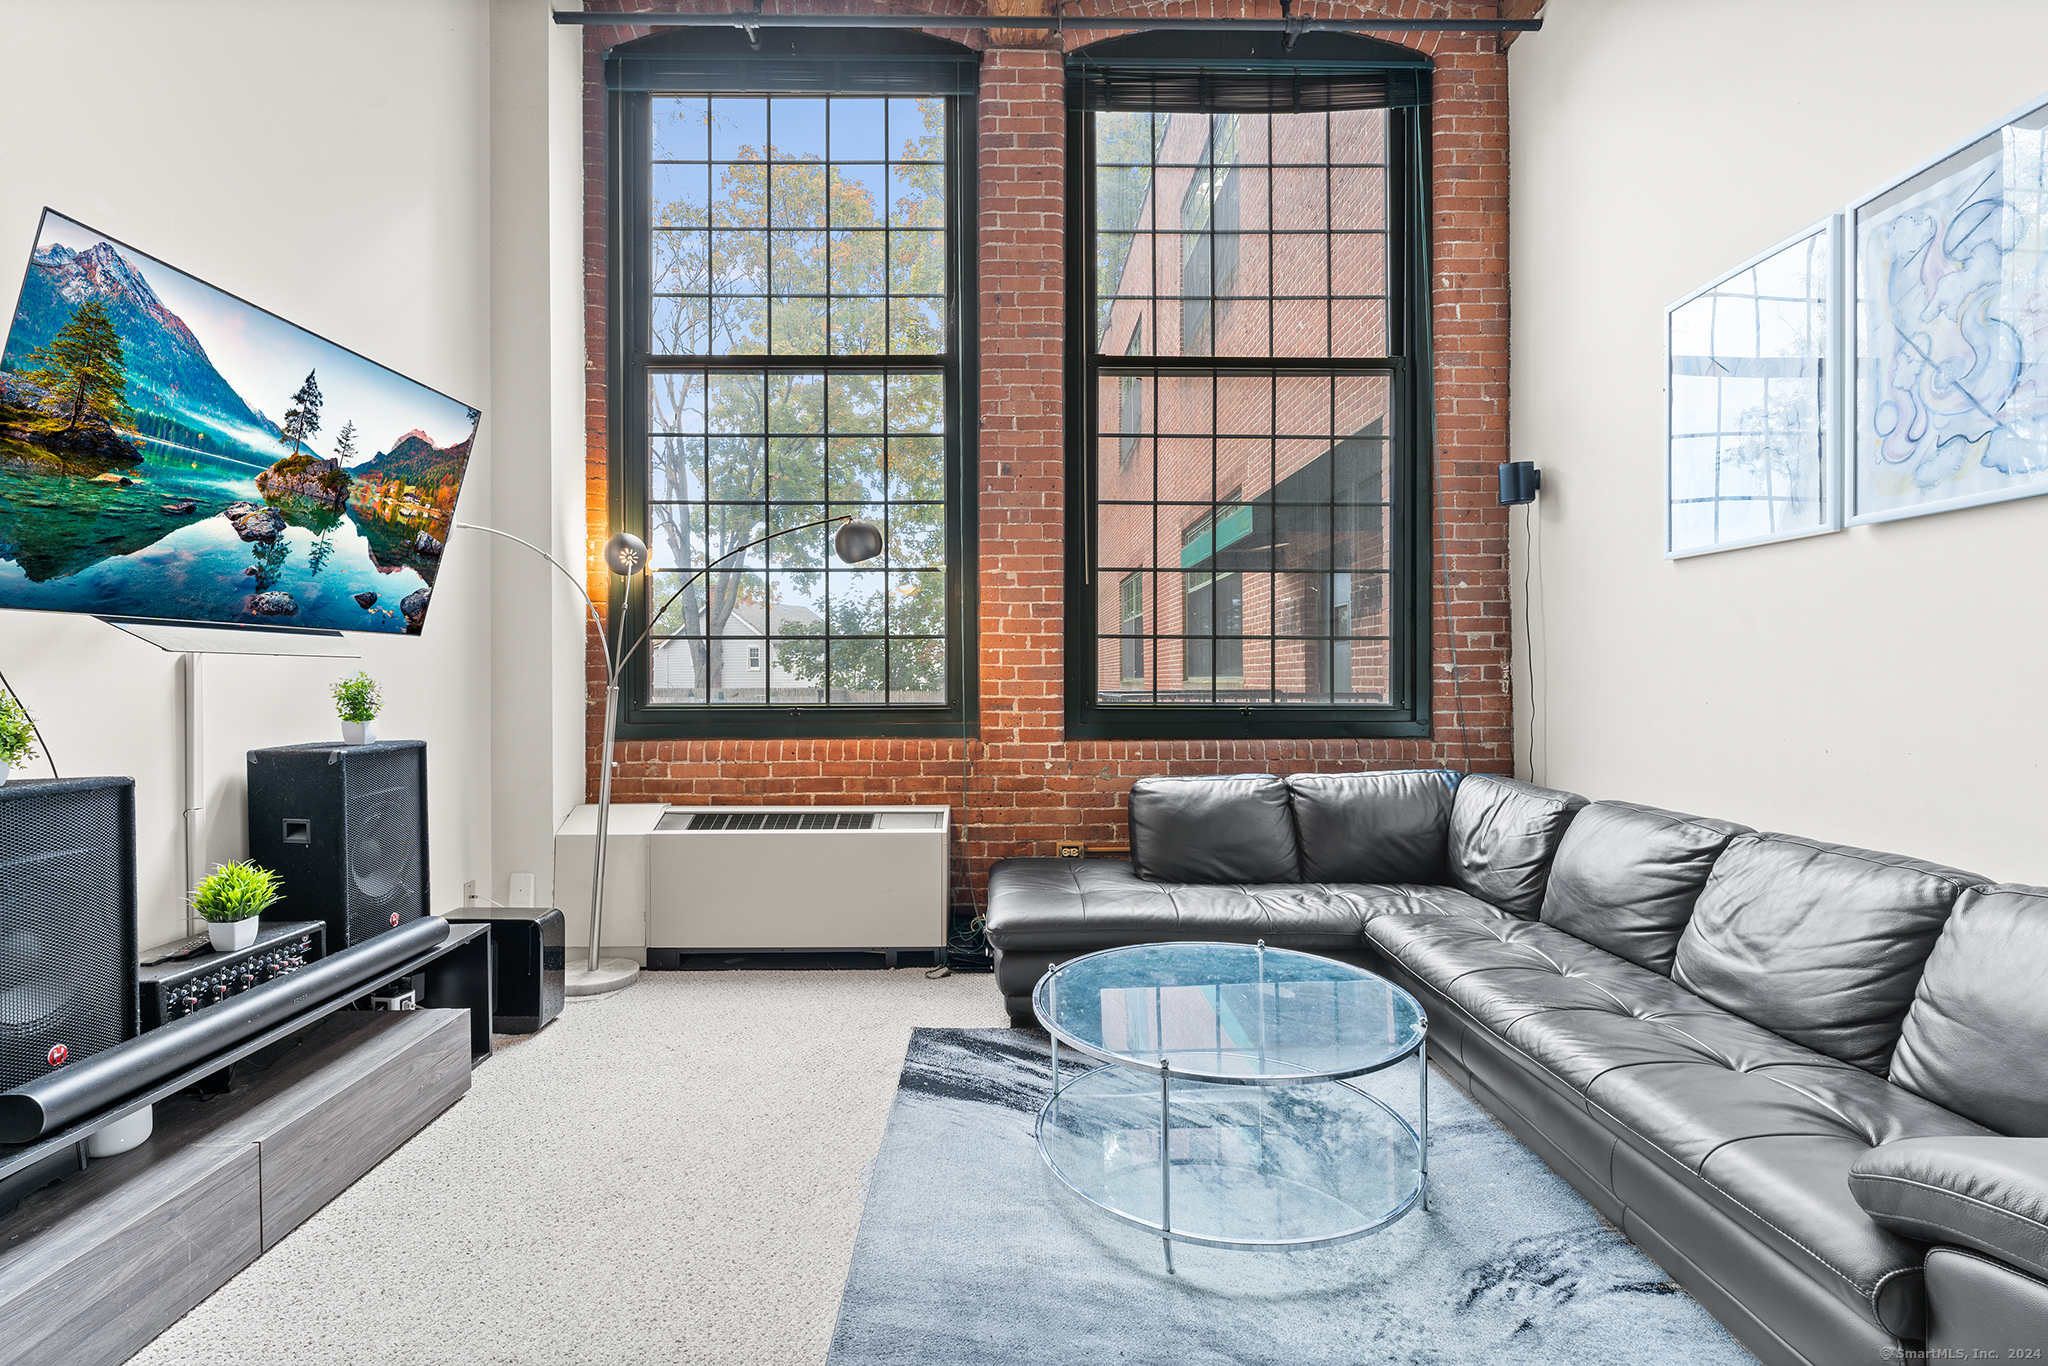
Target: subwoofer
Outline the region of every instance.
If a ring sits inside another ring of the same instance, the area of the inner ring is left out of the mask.
[[[448,913],[450,924],[489,923],[496,967],[493,1030],[505,1034],[534,1034],[561,1014],[565,1001],[565,930],[563,913],[553,908],[470,906]]]
[[[319,744],[251,750],[247,757],[250,859],[279,874],[284,901],[278,908],[278,919],[326,921],[328,954],[334,953],[429,914],[426,748],[422,741],[394,741],[355,745]]]
[[[9,1090],[137,1035],[136,848],[133,781],[127,777],[14,781],[0,787],[0,1091]]]

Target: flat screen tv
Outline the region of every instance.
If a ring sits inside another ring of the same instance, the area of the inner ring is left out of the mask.
[[[167,620],[417,634],[423,626],[480,417],[480,411],[408,378],[46,208],[0,358],[0,607]]]

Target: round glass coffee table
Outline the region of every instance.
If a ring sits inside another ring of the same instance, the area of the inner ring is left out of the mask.
[[[1298,1249],[1340,1242],[1384,1228],[1427,1200],[1427,1015],[1410,993],[1363,969],[1315,955],[1255,945],[1193,942],[1152,944],[1100,951],[1055,966],[1035,986],[1033,1009],[1052,1037],[1052,1094],[1040,1111],[1035,1132],[1041,1156],[1060,1181],[1095,1208],[1161,1238],[1170,1273],[1173,1241],[1235,1249]],[[1349,1081],[1412,1059],[1418,1065],[1419,1125],[1412,1127],[1397,1111]],[[1062,1045],[1105,1064],[1062,1084],[1059,1056]]]

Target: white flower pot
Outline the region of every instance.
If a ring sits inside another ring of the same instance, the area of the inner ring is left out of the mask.
[[[368,744],[375,741],[375,721],[363,722],[342,722],[343,742],[350,745]]]
[[[259,928],[259,917],[252,916],[235,922],[209,922],[209,937],[213,951],[224,952],[246,948],[254,944]]]
[[[12,772],[8,765],[4,762],[0,762],[0,786],[4,786],[12,778]]]

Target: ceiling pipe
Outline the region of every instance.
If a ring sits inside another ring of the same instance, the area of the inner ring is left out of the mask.
[[[1438,20],[1357,18],[1155,18],[1140,14],[1055,18],[1004,15],[904,14],[775,14],[750,11],[725,13],[557,11],[553,22],[570,26],[711,27],[771,28],[800,27],[947,29],[1215,31],[1226,30],[1305,32],[1399,32],[1500,33],[1540,31],[1542,18]]]

